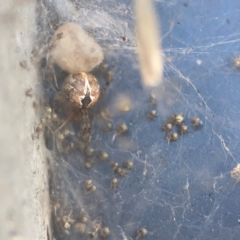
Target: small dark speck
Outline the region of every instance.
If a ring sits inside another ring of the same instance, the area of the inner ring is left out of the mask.
[[[186,3],[182,4],[186,7],[188,7],[188,4]]]
[[[26,90],[25,93],[26,96],[31,98],[32,96],[33,98],[33,92],[32,88],[30,88]]]
[[[180,24],[180,22],[176,22],[178,23],[179,26]]]
[[[123,41],[127,41],[127,36],[123,35],[122,38]]]
[[[197,88],[197,92],[200,93],[200,92]]]
[[[230,24],[230,20],[228,19],[226,19],[226,21],[229,25]]]
[[[20,62],[20,65],[23,69],[27,69],[28,65],[27,67],[27,62],[24,60]]]

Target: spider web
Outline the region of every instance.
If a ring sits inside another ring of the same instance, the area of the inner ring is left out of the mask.
[[[60,154],[55,149],[51,161],[51,195],[53,207],[57,202],[61,202],[60,210],[53,214],[53,222],[60,216],[66,214],[75,219],[84,212],[91,222],[100,217],[103,225],[110,228],[110,239],[134,239],[138,230],[143,226],[149,231],[145,239],[239,239],[240,231],[239,224],[240,220],[239,203],[240,186],[230,176],[230,170],[238,164],[239,146],[239,112],[238,108],[240,83],[238,70],[234,66],[233,58],[238,56],[240,37],[237,24],[239,19],[238,11],[240,4],[236,1],[226,6],[223,0],[216,5],[210,2],[198,1],[156,1],[155,5],[161,21],[165,59],[164,84],[158,89],[153,89],[157,99],[156,106],[149,101],[149,92],[142,88],[140,78],[136,53],[136,40],[134,34],[134,18],[132,4],[127,1],[73,1],[39,1],[39,23],[41,27],[40,42],[46,42],[53,32],[49,23],[54,19],[57,23],[72,22],[78,23],[100,43],[104,50],[106,63],[110,64],[115,60],[113,81],[104,96],[93,109],[91,118],[93,135],[90,145],[94,148],[96,154],[100,151],[107,151],[110,160],[102,162],[94,157],[95,163],[89,171],[84,168],[85,157],[75,148],[67,154]],[[183,113],[189,133],[181,137],[175,142],[169,144],[161,128],[169,116],[178,113]],[[119,183],[118,189],[110,189],[110,182],[115,176],[108,163],[115,160],[120,165],[129,158],[135,165],[124,178],[117,176]],[[120,135],[114,130],[107,133],[102,131],[102,127],[109,122],[98,117],[104,109],[108,109],[112,114],[114,129],[120,122],[126,122],[129,128],[127,134]],[[129,113],[121,114],[115,110],[116,99],[122,94],[127,95],[131,100],[132,108]],[[54,234],[56,239],[80,239],[74,232],[69,235],[55,225]],[[92,179],[97,189],[94,193],[85,194],[84,183],[88,179]],[[195,116],[199,117],[203,123],[203,127],[197,130],[192,127],[190,121]],[[151,122],[146,116],[153,109],[157,109],[157,118]],[[127,42],[122,41],[122,36],[127,36]],[[88,239],[83,233],[82,239]]]

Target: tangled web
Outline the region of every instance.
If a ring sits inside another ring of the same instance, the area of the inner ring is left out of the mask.
[[[165,59],[164,83],[161,88],[152,90],[156,97],[156,104],[151,103],[148,93],[141,85],[136,54],[136,41],[134,33],[134,17],[132,3],[122,0],[77,1],[73,0],[57,1],[42,1],[38,3],[37,9],[39,25],[39,43],[44,44],[54,31],[51,27],[52,22],[59,24],[66,22],[75,22],[79,24],[100,43],[104,50],[106,64],[114,66],[114,78],[105,95],[92,110],[92,140],[89,145],[94,149],[93,159],[94,163],[90,170],[85,168],[86,156],[77,147],[66,153],[59,153],[58,148],[53,148],[50,164],[51,171],[50,182],[50,193],[53,207],[52,214],[54,234],[55,239],[88,239],[87,231],[91,231],[98,221],[100,228],[108,227],[110,231],[109,239],[135,239],[140,228],[145,227],[148,232],[144,239],[238,239],[240,234],[240,222],[239,201],[240,187],[236,180],[231,178],[230,171],[238,164],[239,134],[240,127],[238,108],[240,83],[238,70],[234,65],[234,59],[239,53],[240,32],[238,30],[237,7],[224,6],[224,1],[220,1],[216,7],[212,2],[182,1],[156,1],[155,5],[161,21]],[[188,134],[179,137],[176,142],[169,143],[161,129],[169,116],[181,112],[185,118],[185,123],[188,127]],[[125,160],[133,161],[134,167],[124,176],[117,175],[110,166],[110,162],[117,162],[120,167]],[[116,102],[119,96],[127,96],[131,101],[131,110],[126,113],[119,113],[116,109]],[[203,127],[197,130],[191,126],[191,119],[196,116],[200,117]],[[97,189],[93,192],[86,193],[85,181],[91,179]],[[119,123],[126,123],[129,131],[120,135],[116,130]],[[102,151],[108,153],[108,160],[104,161],[97,159],[97,154]],[[65,225],[59,222],[66,215],[72,220],[67,222],[71,225],[67,231]],[[148,119],[148,113],[155,108],[158,116],[152,121]],[[106,132],[101,129],[109,122],[113,123],[113,131]],[[87,216],[88,222],[76,230],[82,216]],[[110,113],[110,121],[99,116],[107,109]],[[111,182],[114,177],[118,179],[118,188],[111,189]],[[77,136],[72,125],[68,124],[71,128],[72,134]],[[98,81],[103,81],[100,76]],[[236,0],[235,4],[240,5]],[[52,92],[46,95],[51,96]]]

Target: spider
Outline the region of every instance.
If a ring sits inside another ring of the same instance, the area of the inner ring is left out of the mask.
[[[87,143],[90,141],[91,135],[91,127],[89,119],[89,111],[88,111],[98,100],[100,96],[100,86],[96,78],[92,75],[88,73],[81,72],[81,73],[70,75],[64,80],[62,88],[62,91],[65,97],[72,105],[77,107],[82,116],[82,119],[81,134],[84,142]]]
[[[67,121],[64,122],[67,123],[68,121],[75,122],[77,121],[81,123],[80,133],[82,140],[80,149],[83,151],[86,149],[87,145],[91,139],[91,135],[92,133],[91,129],[91,125],[89,117],[89,112],[90,114],[92,108],[104,94],[105,91],[110,82],[107,79],[106,85],[102,92],[101,92],[99,83],[97,79],[90,73],[81,72],[77,74],[71,74],[67,76],[63,82],[62,87],[60,91],[54,101],[56,106],[54,108],[58,109],[67,117]]]

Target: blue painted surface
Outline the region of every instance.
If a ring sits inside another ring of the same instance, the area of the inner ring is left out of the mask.
[[[134,107],[132,111],[126,114],[117,114],[113,116],[115,122],[127,122],[129,130],[125,137],[116,136],[113,142],[114,132],[106,133],[101,131],[103,123],[95,117],[91,118],[93,122],[93,139],[91,144],[97,151],[104,150],[108,152],[110,160],[121,163],[130,158],[134,163],[134,167],[125,178],[119,177],[120,183],[117,190],[111,190],[109,184],[114,175],[108,163],[97,162],[90,171],[84,169],[77,151],[65,156],[59,167],[67,182],[62,189],[69,188],[72,195],[73,208],[86,208],[91,219],[101,216],[103,224],[111,229],[110,239],[126,239],[135,238],[137,230],[143,226],[147,228],[149,234],[143,239],[150,240],[186,240],[190,239],[203,240],[214,239],[221,240],[240,240],[240,184],[230,177],[230,172],[239,161],[240,144],[239,140],[240,122],[239,100],[240,84],[240,72],[234,65],[233,58],[240,55],[240,1],[228,1],[221,0],[185,1],[157,1],[155,5],[161,21],[162,34],[167,33],[173,23],[173,28],[163,40],[163,50],[166,57],[163,88],[155,90],[158,101],[156,106],[150,103],[148,94],[141,88],[140,76],[136,65],[137,59],[133,50],[128,50],[124,43],[115,50],[106,50],[110,54],[105,60],[111,62],[111,54],[116,61],[114,71],[114,79],[103,99],[92,109],[95,114],[108,107],[112,110],[117,93],[124,93],[131,96]],[[161,127],[169,116],[180,112],[183,113],[189,129],[188,134],[169,144],[166,139],[166,135],[161,131]],[[92,178],[97,187],[97,192],[86,195],[83,190],[83,181]],[[191,128],[190,119],[197,115],[203,121],[203,127],[198,130]],[[154,121],[147,120],[148,112],[156,107],[158,116]],[[125,145],[133,147],[120,147],[119,143],[130,141]],[[64,234],[58,239],[68,239]],[[99,36],[100,42],[104,42],[104,38]],[[132,6],[126,1],[121,1],[127,5]],[[131,26],[132,17],[128,18]],[[95,74],[101,78],[97,70]],[[113,39],[108,39],[111,45]],[[66,162],[70,162],[70,169]],[[64,168],[68,169],[68,176]],[[146,176],[142,173],[147,170]]]

